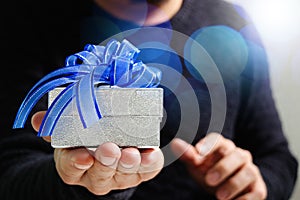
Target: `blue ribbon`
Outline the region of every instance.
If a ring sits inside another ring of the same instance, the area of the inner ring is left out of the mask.
[[[101,110],[96,99],[95,89],[99,85],[106,85],[131,88],[149,88],[158,86],[161,79],[161,71],[156,68],[146,66],[142,61],[138,61],[137,56],[141,51],[128,41],[125,38],[121,43],[115,40],[110,40],[106,46],[87,44],[82,51],[67,57],[65,61],[65,67],[61,68],[50,73],[44,77],[33,86],[21,104],[14,122],[13,128],[23,128],[30,112],[37,102],[48,92],[62,85],[68,85],[54,100],[47,111],[39,130],[38,136],[51,136],[56,124],[64,110],[75,97],[78,112],[84,128],[89,127],[102,118]]]

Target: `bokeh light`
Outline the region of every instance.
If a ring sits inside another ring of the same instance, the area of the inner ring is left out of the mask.
[[[248,48],[246,42],[240,33],[226,26],[219,25],[217,26],[212,26],[200,29],[193,33],[190,40],[186,43],[184,53],[186,58],[190,58],[192,63],[186,62],[186,65],[191,74],[198,80],[202,80],[201,76],[204,74],[197,74],[197,72],[204,72],[210,76],[212,81],[217,72],[212,71],[213,67],[212,66],[216,65],[222,76],[225,81],[237,79],[241,74],[245,68],[248,58]],[[194,41],[198,42],[203,48],[203,52],[196,51]]]
[[[182,64],[180,58],[176,52],[170,47],[169,46],[159,42],[147,42],[141,44],[137,46],[141,51],[138,57],[138,59],[142,60],[143,62],[149,66],[155,67],[161,70],[162,74],[163,74],[162,79],[163,79],[171,84],[176,88],[179,84],[180,83],[180,79],[174,79],[168,72],[168,68],[160,66],[167,66],[175,70],[179,73],[182,74],[183,68],[182,69]],[[169,95],[169,91],[165,91],[165,95]]]

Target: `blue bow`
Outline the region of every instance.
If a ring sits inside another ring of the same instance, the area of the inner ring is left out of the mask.
[[[67,85],[63,91],[56,97],[50,106],[44,118],[37,136],[51,136],[57,122],[64,110],[75,96],[78,112],[84,128],[89,127],[102,118],[101,112],[95,96],[95,88],[102,85],[106,85],[131,88],[144,88],[157,87],[161,79],[161,72],[158,68],[148,67],[141,61],[136,60],[140,50],[125,39],[121,43],[115,40],[111,40],[104,46],[87,44],[82,51],[66,58],[65,63],[65,67],[61,68],[50,73],[37,82],[29,92],[21,104],[14,122],[13,128],[23,128],[29,114],[35,105],[43,95],[59,86]]]

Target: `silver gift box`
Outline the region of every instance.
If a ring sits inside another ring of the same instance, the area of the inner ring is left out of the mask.
[[[83,146],[91,148],[94,148],[105,142],[113,142],[122,147],[132,146],[140,148],[147,148],[158,147],[160,144],[160,127],[163,115],[163,88],[128,88],[100,87],[96,89],[96,98],[101,111],[102,117],[99,121],[90,127],[84,128],[80,119],[77,108],[75,99],[67,106],[57,123],[52,134],[51,145],[55,148],[62,148]],[[56,97],[64,88],[56,88],[48,93],[49,107]]]

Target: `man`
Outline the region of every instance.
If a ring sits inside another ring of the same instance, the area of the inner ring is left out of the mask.
[[[200,111],[208,116],[200,120],[196,138],[191,145],[179,138],[173,138],[172,129],[176,121],[169,117],[165,127],[162,131],[163,145],[171,141],[172,152],[180,158],[167,166],[163,167],[167,155],[158,149],[153,149],[142,152],[135,148],[127,148],[121,149],[113,143],[101,144],[93,154],[84,148],[68,149],[55,149],[53,161],[52,150],[48,144],[29,134],[17,133],[1,141],[1,168],[2,172],[0,196],[4,199],[48,198],[61,199],[155,199],[199,199],[203,198],[232,199],[288,199],[292,192],[296,178],[297,162],[288,149],[288,144],[282,132],[280,123],[272,97],[268,79],[255,78],[257,67],[254,62],[244,70],[250,74],[254,74],[253,78],[245,80],[242,76],[233,81],[225,82],[226,94],[228,103],[226,118],[222,134],[210,133],[213,129],[208,128],[211,111],[207,108],[209,96],[207,89],[201,90],[199,100]],[[143,1],[114,1],[96,0],[95,4],[99,6],[94,13],[99,14],[117,25],[119,30],[126,31],[128,27],[155,26],[160,27],[170,21],[172,29],[190,36],[200,28],[216,25],[225,25],[239,31],[247,25],[248,21],[240,16],[235,7],[225,2],[215,0],[211,1],[181,0]],[[37,44],[41,41],[47,42],[44,47],[51,58],[57,54],[56,49],[50,41],[55,40],[54,36],[46,31],[56,32],[48,27],[54,19],[49,19],[46,24],[38,22],[42,34],[37,40]],[[32,125],[35,131],[39,128],[45,112],[38,112],[32,118]],[[175,100],[166,98],[165,105],[168,115],[178,115],[177,111],[172,110],[171,103]],[[199,83],[185,70],[184,75],[190,79],[193,88],[204,85]],[[71,29],[66,32],[71,34],[77,25],[70,16]],[[30,192],[34,182],[38,183],[37,188],[41,191]],[[86,43],[91,40],[90,34],[82,32],[89,37],[82,39]],[[95,25],[90,25],[92,30],[96,29]],[[49,8],[55,7],[52,1]],[[87,11],[79,6],[78,10]],[[266,68],[265,74],[260,76],[268,76]],[[99,24],[103,29],[110,29]],[[43,138],[49,142],[51,138]],[[119,33],[116,31],[107,35]],[[64,11],[70,13],[75,10]],[[172,140],[165,139],[172,136]],[[65,49],[60,56],[65,54]],[[82,15],[86,17],[85,11]]]

